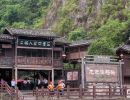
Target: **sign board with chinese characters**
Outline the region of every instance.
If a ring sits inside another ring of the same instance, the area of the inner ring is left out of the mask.
[[[52,47],[52,41],[48,41],[40,40],[31,40],[19,39],[18,42],[18,46],[24,46],[33,47],[37,47],[50,48]]]
[[[12,48],[12,45],[10,44],[2,44],[2,48]]]
[[[119,80],[119,65],[109,64],[98,64],[92,63],[94,64],[85,64],[85,76],[86,82],[118,82]]]
[[[73,81],[78,80],[78,71],[68,71],[67,74],[67,81]]]

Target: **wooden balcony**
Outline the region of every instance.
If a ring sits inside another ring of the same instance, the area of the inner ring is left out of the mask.
[[[18,56],[17,59],[17,65],[20,66],[18,65],[22,66],[20,65],[25,66],[27,67],[28,66],[42,66],[40,67],[45,66],[52,66],[52,58],[50,57],[28,57]],[[11,57],[0,57],[0,68],[12,68],[14,65],[14,59]],[[62,64],[63,64],[61,59],[54,59],[53,63],[54,62],[53,64],[54,68],[64,67],[63,66]]]
[[[39,65],[48,66],[52,66],[52,62],[52,58],[50,57],[22,57],[18,56],[17,59],[17,64],[20,65]],[[62,67],[62,60],[60,59],[54,59],[53,63],[54,61],[54,65],[53,66],[56,67]]]
[[[26,57],[18,56],[17,59],[17,64],[20,65],[38,65],[51,66],[52,65],[52,61],[50,60],[53,58],[49,57]]]
[[[12,68],[14,63],[14,59],[11,57],[0,57],[0,68]]]
[[[83,52],[72,52],[68,53],[67,58],[68,59],[72,60],[76,59],[80,59],[86,55],[86,51],[81,51]]]
[[[63,67],[63,63],[61,59],[54,59],[53,64],[55,69],[56,68],[59,67],[57,68],[62,67]]]

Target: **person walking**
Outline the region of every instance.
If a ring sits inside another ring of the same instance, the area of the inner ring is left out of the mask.
[[[44,88],[47,88],[48,84],[48,80],[45,78],[44,77],[43,82]]]
[[[16,83],[14,79],[12,79],[11,82],[11,87],[15,88],[16,84]]]

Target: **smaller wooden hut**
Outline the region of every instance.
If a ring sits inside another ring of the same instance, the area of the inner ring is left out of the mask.
[[[130,85],[130,37],[129,40],[127,40],[125,44],[120,46],[120,47],[117,48],[116,52],[118,56],[119,56],[121,61],[123,62],[122,69],[122,74],[123,84],[127,84]]]

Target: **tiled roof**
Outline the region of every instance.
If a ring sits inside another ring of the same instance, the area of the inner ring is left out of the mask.
[[[69,45],[71,46],[75,46],[84,45],[88,45],[94,40],[82,40],[78,41],[74,41]]]
[[[12,36],[7,34],[0,34],[0,41],[2,39],[3,41],[4,39],[7,40],[5,39],[9,40],[7,39],[12,40],[16,38]]]
[[[36,36],[40,37],[38,36],[43,37],[59,37],[57,35],[50,30],[46,29],[18,29],[10,28],[6,28],[6,29],[11,35],[22,36]]]
[[[116,50],[118,51],[119,50],[130,51],[130,45],[124,45],[120,47]]]
[[[57,38],[54,40],[56,44],[57,43],[69,44],[69,43],[66,37],[60,37],[62,38]]]

